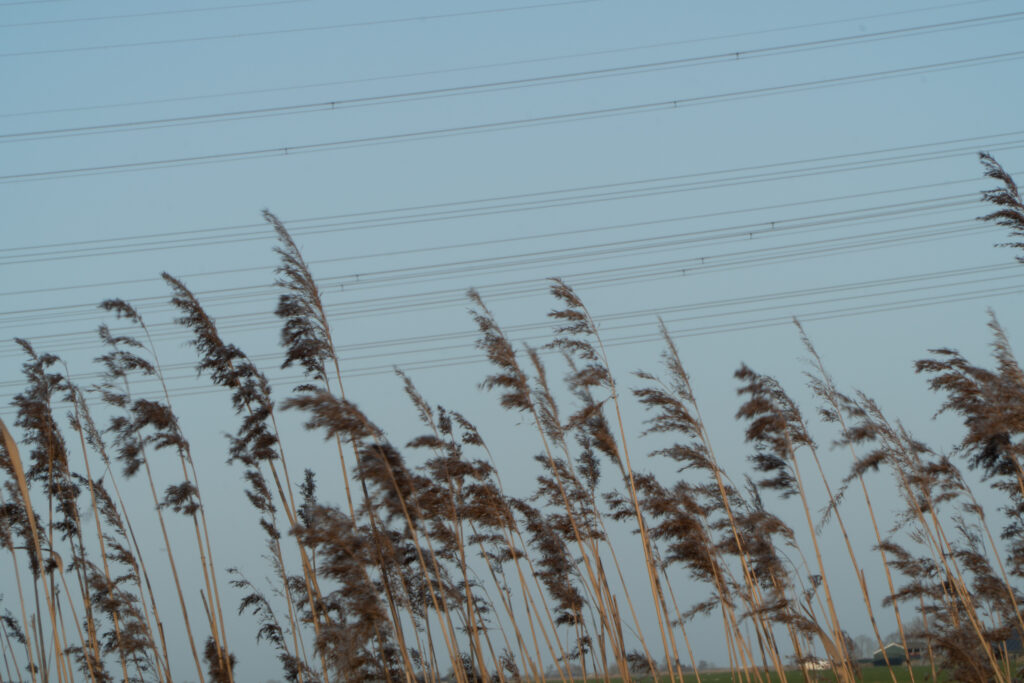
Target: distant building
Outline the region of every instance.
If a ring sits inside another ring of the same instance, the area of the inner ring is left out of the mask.
[[[908,659],[912,663],[923,661],[927,653],[927,643],[922,640],[909,639],[907,642],[907,650],[901,644],[893,642],[886,645],[884,649],[889,661],[890,665],[900,665],[905,663]],[[885,666],[885,659],[882,654],[883,650],[879,649],[873,652],[871,656],[872,661],[875,666]]]
[[[924,660],[927,654],[927,644],[924,640],[907,639],[908,658],[912,663]]]
[[[889,665],[897,665],[902,664],[907,661],[907,653],[904,647],[897,643],[893,642],[888,644],[883,648],[878,649],[873,652],[871,657],[872,661],[875,666],[885,666],[888,659]]]
[[[997,643],[994,649],[997,658],[1002,658],[1004,649],[1010,660],[1015,660],[1024,656],[1024,644],[1022,640],[1020,629],[1015,626],[1011,628],[1009,637],[1004,641]]]

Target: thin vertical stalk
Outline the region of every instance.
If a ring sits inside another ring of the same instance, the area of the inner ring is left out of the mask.
[[[0,430],[21,498],[21,503],[25,510],[31,533],[37,565],[41,572],[45,566],[40,538],[25,476],[17,446],[2,419],[0,419]],[[60,638],[57,630],[58,624],[54,597],[44,580],[44,589],[52,630],[53,643],[55,648],[61,651]],[[42,643],[40,638],[40,648]]]

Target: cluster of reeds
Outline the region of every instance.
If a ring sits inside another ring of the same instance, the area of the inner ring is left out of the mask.
[[[491,369],[480,385],[532,430],[533,438],[494,451],[463,412],[431,403],[401,371],[398,378],[421,423],[422,435],[399,445],[344,391],[342,366],[319,288],[285,226],[268,212],[264,217],[276,232],[283,367],[301,367],[306,381],[275,401],[268,378],[245,352],[226,340],[186,284],[164,273],[181,325],[189,329],[199,372],[228,393],[236,415],[227,455],[245,481],[245,495],[265,544],[271,584],[247,578],[268,568],[228,567],[216,554],[208,517],[221,511],[208,505],[148,328],[133,305],[117,299],[102,303],[119,328],[100,327],[102,383],[80,388],[60,359],[23,341],[25,389],[13,400],[15,437],[1,422],[0,547],[9,554],[10,595],[0,615],[2,677],[22,681],[233,681],[239,643],[232,643],[225,604],[257,620],[257,639],[274,648],[287,681],[437,681],[447,674],[460,683],[653,677],[678,683],[699,665],[686,628],[696,620],[719,622],[734,679],[760,683],[822,653],[841,682],[859,679],[856,656],[842,619],[868,619],[884,657],[883,624],[895,624],[903,645],[924,642],[933,680],[941,668],[963,682],[1018,678],[1007,643],[1024,625],[1016,583],[1024,577],[1024,375],[999,324],[991,319],[995,367],[979,367],[952,349],[937,349],[916,367],[965,427],[964,439],[944,453],[921,442],[862,393],[840,391],[800,324],[815,414],[833,429],[830,446],[848,457],[849,473],[830,482],[805,414],[779,381],[743,365],[736,373],[750,467],[727,473],[717,456],[683,359],[664,325],[661,370],[635,373],[626,390],[613,373],[596,323],[579,297],[564,281],[552,280],[552,339],[543,349],[515,345],[477,292],[469,292],[470,311]],[[281,411],[294,411],[338,453],[336,476],[299,472],[278,424]],[[1001,185],[983,197],[997,208],[987,217],[1024,239],[1024,206],[1014,182],[992,158],[982,155],[986,174]],[[145,557],[122,490],[138,478],[155,511],[167,567]],[[881,518],[869,492],[868,475],[887,470],[903,501],[899,516]],[[527,461],[537,468],[536,487],[526,498],[506,491],[500,473]],[[963,471],[976,468],[1002,502],[995,530]],[[852,506],[870,521],[874,551],[855,550],[846,518]],[[828,566],[819,541],[837,533],[844,540],[849,567]],[[861,600],[837,604],[835,575],[855,576]],[[647,411],[646,427],[636,435],[624,423],[622,405],[629,400]],[[679,474],[674,481],[645,470],[636,456],[640,444],[655,443],[645,455]],[[772,513],[774,496],[799,500],[803,513],[799,524]],[[871,594],[867,566],[885,571],[886,595]],[[173,481],[158,480],[154,458],[175,462]],[[149,568],[171,576],[173,591],[155,591]],[[187,643],[191,662],[173,661],[180,643]],[[156,397],[137,388],[153,380],[162,388]],[[564,377],[552,383],[548,362]],[[636,582],[637,557],[646,580]]]

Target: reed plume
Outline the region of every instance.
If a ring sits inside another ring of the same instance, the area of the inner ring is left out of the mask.
[[[491,364],[480,385],[533,430],[534,445],[510,439],[495,453],[465,414],[427,401],[406,373],[396,372],[421,426],[402,445],[346,391],[326,302],[295,240],[276,215],[263,213],[277,239],[275,281],[283,368],[299,368],[303,377],[278,406],[271,380],[244,351],[223,339],[216,323],[184,283],[165,273],[178,323],[189,331],[199,374],[228,393],[237,424],[225,448],[230,464],[240,467],[246,497],[266,549],[266,579],[250,580],[251,566],[227,570],[240,599],[239,616],[253,622],[256,642],[272,651],[288,683],[345,682],[440,683],[447,668],[456,683],[545,682],[549,665],[559,681],[655,678],[684,683],[683,653],[700,670],[687,628],[721,622],[722,647],[736,683],[815,677],[807,667],[791,674],[785,662],[810,665],[824,649],[838,681],[862,680],[840,613],[839,577],[820,540],[833,530],[841,534],[877,644],[884,645],[864,570],[847,526],[850,486],[861,487],[888,585],[885,598],[905,648],[920,638],[929,652],[930,679],[1006,683],[1019,677],[1009,642],[1024,630],[1019,582],[1024,576],[1024,374],[1003,327],[991,316],[992,360],[985,366],[950,348],[937,348],[915,366],[964,432],[944,450],[921,442],[861,391],[841,392],[798,322],[816,409],[850,459],[849,472],[834,490],[802,408],[774,378],[741,366],[739,418],[752,456],[729,473],[718,458],[681,354],[662,323],[661,371],[635,373],[640,387],[622,393],[596,322],[580,296],[561,279],[550,281],[552,333],[547,343],[515,345],[476,291],[468,293],[479,348]],[[100,306],[134,332],[100,326],[100,384],[80,389],[61,360],[19,339],[25,384],[13,402],[18,441],[0,421],[0,551],[11,560],[11,601],[0,605],[0,675],[17,680],[172,683],[182,667],[168,643],[188,643],[199,680],[231,682],[238,676],[220,596],[206,503],[185,426],[178,419],[150,331],[133,305],[111,298]],[[292,482],[280,409],[294,410],[337,451],[344,483],[311,467]],[[994,209],[981,219],[1008,229],[1010,247],[1024,248],[1024,210],[1015,181],[991,156],[981,155],[985,176],[1000,184],[982,196]],[[121,487],[141,485],[151,499],[174,591],[156,589],[135,529],[139,518]],[[877,511],[867,482],[881,468],[899,493],[895,511]],[[808,529],[797,534],[770,494],[799,500]],[[505,491],[501,474],[520,469],[536,478],[523,499]],[[646,570],[650,599],[637,594],[628,561]],[[640,466],[627,434],[645,438],[652,467]],[[629,402],[647,412],[641,433],[626,428]],[[195,537],[187,552],[172,534],[172,517]],[[811,490],[820,485],[824,514],[811,515]],[[171,601],[174,627],[165,630],[166,601]],[[896,683],[901,672],[891,665],[885,675]],[[819,476],[806,478],[811,460]]]

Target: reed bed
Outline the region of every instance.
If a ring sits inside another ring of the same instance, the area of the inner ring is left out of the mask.
[[[12,591],[0,605],[0,678],[15,681],[234,681],[237,661],[251,646],[234,642],[229,624],[236,609],[256,624],[256,640],[274,651],[285,681],[497,682],[558,680],[768,683],[773,680],[1008,681],[1018,679],[1024,575],[1024,374],[997,319],[990,320],[994,365],[982,366],[949,348],[936,349],[915,368],[963,426],[963,439],[943,452],[920,441],[865,394],[841,389],[798,322],[814,404],[801,407],[779,380],[744,365],[734,375],[743,404],[736,417],[752,454],[746,468],[729,472],[721,465],[683,358],[664,325],[661,359],[631,376],[612,371],[596,322],[568,283],[552,280],[551,338],[543,349],[515,345],[478,292],[468,292],[468,304],[489,369],[479,386],[532,432],[532,443],[517,444],[538,472],[532,493],[516,497],[504,486],[502,473],[523,465],[504,461],[462,411],[433,403],[399,370],[399,382],[420,423],[420,435],[401,445],[345,391],[343,364],[316,280],[284,224],[268,212],[264,216],[276,233],[282,366],[300,368],[306,379],[274,399],[270,380],[244,351],[226,339],[185,282],[164,273],[179,323],[190,331],[198,372],[228,395],[235,413],[227,459],[245,481],[246,518],[263,537],[266,566],[237,568],[224,558],[209,519],[223,511],[203,486],[146,322],[132,303],[117,299],[100,304],[112,321],[97,331],[102,382],[81,388],[59,358],[22,339],[24,388],[13,401],[9,425],[0,421],[0,542]],[[981,155],[985,174],[998,185],[982,197],[993,209],[983,220],[1006,227],[1011,248],[1024,248],[1024,205],[1013,179],[989,156]],[[296,414],[336,458],[332,475],[299,468],[288,431]],[[687,629],[697,622],[720,629],[728,672],[703,673]],[[865,676],[843,619],[867,620],[887,665]],[[867,475],[882,469],[899,492],[901,509],[895,519],[879,514]],[[162,554],[144,556],[132,505],[141,499],[155,512]],[[884,624],[895,624],[901,645],[924,647],[922,662],[888,661]],[[847,458],[847,475],[828,480],[820,438]],[[848,515],[869,521],[873,551],[855,550]],[[857,615],[837,600],[837,575],[856,577]],[[866,569],[885,572],[885,599],[871,599]],[[640,407],[647,417],[642,432],[628,428],[623,412]],[[779,497],[799,502],[797,519],[777,514]],[[842,537],[845,555],[826,557],[822,541]],[[824,420],[832,433],[813,437],[807,415]],[[646,469],[653,458],[677,475],[671,479]],[[826,658],[828,675],[797,665]],[[159,395],[137,388],[156,381]]]

